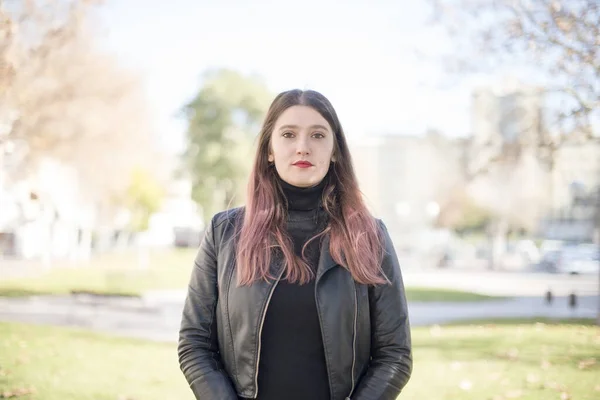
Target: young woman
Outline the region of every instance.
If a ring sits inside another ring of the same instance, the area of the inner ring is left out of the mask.
[[[197,399],[208,400],[249,399],[276,400],[358,400],[395,399],[409,379],[412,368],[410,329],[402,277],[391,239],[383,223],[370,214],[361,197],[346,140],[335,110],[323,95],[314,91],[291,90],[279,94],[272,103],[264,121],[248,186],[247,205],[219,213],[210,222],[195,260],[182,317],[178,350],[180,366]]]

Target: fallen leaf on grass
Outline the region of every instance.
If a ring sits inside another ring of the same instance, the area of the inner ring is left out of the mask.
[[[596,360],[593,358],[589,359],[588,359],[580,361],[578,365],[578,368],[583,370],[584,369],[588,368],[596,364]]]
[[[458,361],[452,361],[450,364],[450,369],[453,370],[457,370],[461,368],[462,367],[462,363]]]
[[[30,357],[27,355],[23,354],[19,356],[18,355],[16,362],[17,360],[17,364],[29,364],[30,362]]]
[[[567,391],[566,390],[565,386],[556,382],[547,382],[543,385],[547,388],[558,391],[563,392]]]
[[[507,360],[515,361],[519,359],[519,350],[515,348],[512,348],[507,351],[500,354],[499,356],[504,359],[509,359]]]
[[[459,387],[463,390],[467,391],[471,389],[472,387],[472,382],[468,380],[464,380],[460,382]]]
[[[18,389],[7,390],[1,393],[0,394],[0,398],[14,398],[31,394],[35,393],[35,389],[33,388],[16,388]]]
[[[539,381],[539,377],[537,375],[533,374],[528,374],[526,380],[529,383],[533,384],[538,382]]]
[[[434,325],[430,327],[429,331],[431,336],[434,337],[440,337],[442,334],[442,330],[440,326],[438,325]]]
[[[488,375],[488,379],[491,381],[496,381],[502,378],[502,374],[498,372],[493,372],[495,373],[491,373]]]
[[[546,324],[538,322],[535,325],[536,331],[541,331],[545,329],[546,328]]]
[[[515,348],[511,348],[507,354],[507,356],[512,360],[517,360],[519,357],[519,350]]]
[[[505,394],[505,397],[509,399],[522,397],[523,393],[523,391],[519,389],[515,389],[510,391]]]

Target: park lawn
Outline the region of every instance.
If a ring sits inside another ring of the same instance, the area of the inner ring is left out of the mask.
[[[0,281],[0,297],[16,297],[36,295],[62,295],[79,292],[107,295],[140,296],[147,290],[162,290],[185,289],[188,283],[196,251],[195,249],[171,249],[169,250],[152,250],[147,256],[147,266],[140,269],[139,255],[134,252],[127,252],[97,256],[87,263],[79,266],[73,266],[63,263],[46,270],[46,272],[34,276],[6,279]],[[414,302],[455,301],[460,302],[494,300],[503,298],[473,293],[446,289],[411,287],[406,287],[406,294],[409,301]]]
[[[449,289],[437,288],[413,287],[406,287],[406,297],[409,302],[475,302],[493,300],[499,300],[506,299],[505,297],[485,295],[471,292],[461,291]]]
[[[515,320],[504,323],[472,323],[468,325],[440,326],[413,329],[414,367],[412,379],[398,399],[407,400],[478,400],[527,399],[531,400],[562,399],[590,400],[600,398],[600,329],[587,321],[564,324],[545,323]],[[66,328],[47,327],[10,323],[0,323],[0,398],[21,393],[19,400],[160,400],[169,399],[188,400],[194,399],[179,369],[176,354],[176,345],[120,338]]]
[[[195,249],[163,249],[149,251],[146,257],[147,264],[139,262],[143,259],[138,253],[132,251],[96,256],[89,262],[74,266],[64,263],[56,265],[42,273],[31,276],[7,279],[0,282],[0,297],[14,297],[34,295],[61,295],[77,292],[85,292],[106,295],[115,295],[138,296],[147,290],[158,289],[171,289],[186,288],[189,280],[196,251]]]

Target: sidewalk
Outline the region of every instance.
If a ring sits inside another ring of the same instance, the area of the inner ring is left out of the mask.
[[[0,298],[0,321],[7,321],[77,327],[118,335],[167,342],[176,342],[185,292],[181,291],[151,293],[141,298],[96,298],[92,296],[43,296],[27,298]],[[423,302],[409,302],[410,321],[413,327],[430,325],[470,319],[547,317],[552,318],[594,318],[597,314],[598,296],[586,296],[578,298],[578,307],[570,310],[566,297],[556,297],[552,305],[546,305],[541,297],[519,297],[513,299],[472,303]]]

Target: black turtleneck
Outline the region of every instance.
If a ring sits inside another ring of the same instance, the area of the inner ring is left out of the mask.
[[[258,380],[258,400],[308,400],[330,400],[330,392],[320,327],[315,298],[315,279],[304,285],[292,283],[282,279],[275,288],[267,310],[261,337],[261,353]],[[293,243],[295,254],[300,257],[303,245],[324,228],[325,215],[320,206],[324,183],[308,188],[298,188],[278,179],[288,203],[287,229]],[[320,240],[316,239],[309,244],[305,253],[308,263],[316,275],[320,249]]]

